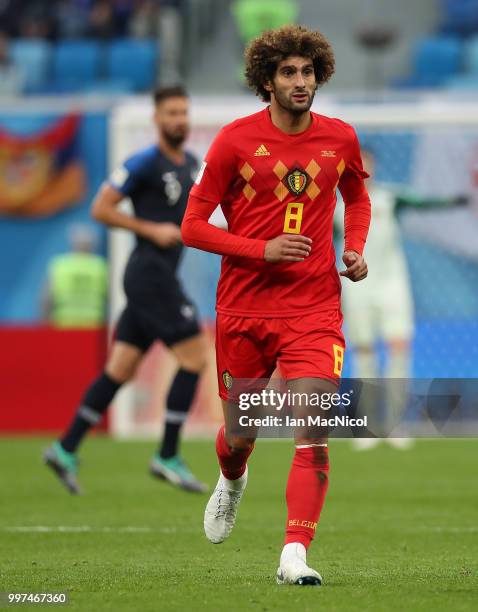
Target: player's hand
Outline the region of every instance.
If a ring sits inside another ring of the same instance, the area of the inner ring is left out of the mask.
[[[349,278],[351,281],[356,282],[366,278],[368,271],[367,265],[363,257],[354,251],[345,251],[342,258],[343,263],[346,265],[346,270],[340,272],[340,275]]]
[[[302,261],[309,256],[311,250],[312,240],[302,235],[283,234],[273,239],[268,241],[265,248],[264,258],[266,261],[274,263],[288,261],[295,262]]]
[[[147,238],[159,246],[165,248],[173,247],[182,242],[180,227],[173,223],[164,223],[148,222],[147,227]]]

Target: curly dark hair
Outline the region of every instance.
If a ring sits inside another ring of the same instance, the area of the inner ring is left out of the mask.
[[[264,87],[265,83],[272,80],[276,72],[279,63],[287,57],[295,55],[312,59],[318,87],[327,82],[333,74],[335,69],[335,60],[332,48],[327,39],[318,31],[312,31],[303,26],[293,25],[287,25],[278,29],[265,31],[261,35],[250,42],[245,51],[245,74],[248,85],[266,102],[270,102],[271,94]]]

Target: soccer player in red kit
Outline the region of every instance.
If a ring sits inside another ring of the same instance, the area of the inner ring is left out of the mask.
[[[183,241],[189,246],[223,255],[221,276],[218,284],[216,346],[219,387],[227,425],[218,431],[216,448],[221,471],[218,484],[206,507],[204,525],[207,538],[217,544],[228,538],[236,520],[238,506],[247,481],[247,460],[255,445],[252,437],[233,435],[227,426],[233,409],[237,409],[237,399],[228,393],[235,379],[268,379],[277,366],[291,392],[322,394],[336,391],[342,368],[345,345],[341,329],[340,286],[333,245],[333,217],[338,187],[345,202],[345,243],[343,259],[346,268],[341,274],[356,282],[367,276],[367,267],[362,255],[370,221],[370,201],[363,181],[368,175],[363,171],[357,135],[351,125],[310,111],[317,87],[328,81],[334,71],[334,54],[323,34],[298,26],[286,26],[264,33],[245,50],[247,82],[269,106],[262,111],[229,124],[219,132],[206,157],[191,193],[182,227]],[[306,553],[315,531],[327,490],[329,466],[327,436],[301,430],[295,434],[295,452],[286,489],[287,511],[286,536],[277,574],[279,584],[322,584],[321,575],[307,565]],[[228,233],[207,222],[219,202],[228,223]]]

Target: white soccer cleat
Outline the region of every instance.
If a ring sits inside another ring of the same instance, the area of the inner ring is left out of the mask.
[[[411,438],[401,437],[390,437],[385,440],[390,446],[396,449],[403,450],[409,450],[413,445],[413,441]]]
[[[276,577],[277,584],[282,585],[321,586],[322,582],[322,578],[318,572],[307,566],[306,559],[306,548],[300,543],[291,543],[285,545],[281,555],[280,563]]]
[[[357,451],[364,451],[371,450],[377,447],[381,442],[381,438],[354,438],[352,442],[353,449]]]
[[[241,478],[234,480],[227,480],[221,472],[218,482],[212,495],[209,500],[205,510],[204,521],[204,530],[207,538],[213,543],[218,544],[223,542],[230,534],[235,524],[239,504],[247,483],[248,469],[246,465],[246,470]]]

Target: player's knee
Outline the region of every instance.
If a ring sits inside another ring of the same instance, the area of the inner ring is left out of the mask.
[[[201,374],[207,365],[207,351],[206,342],[204,337],[202,334],[175,346],[172,349],[181,368],[190,372],[197,374]]]
[[[117,341],[113,345],[112,349],[105,368],[106,373],[115,380],[121,383],[126,383],[133,377],[140,362],[143,354],[142,350],[137,347],[121,341]]]
[[[186,370],[195,374],[200,374],[204,371],[207,362],[205,353],[197,353],[199,354],[192,355],[186,358],[182,358],[180,361],[180,365],[182,369]]]
[[[136,363],[126,363],[108,362],[105,368],[105,372],[113,379],[117,381],[122,384],[126,383],[132,379],[135,373],[137,365]]]

